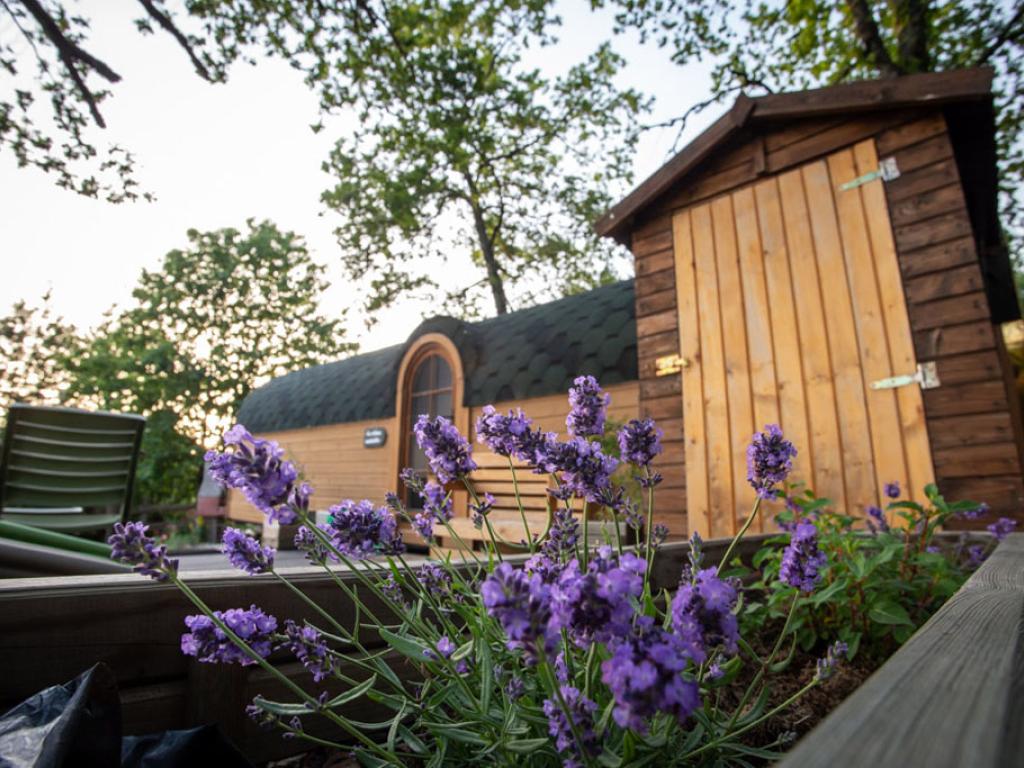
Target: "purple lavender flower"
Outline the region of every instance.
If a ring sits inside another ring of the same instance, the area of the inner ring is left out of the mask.
[[[455,645],[447,635],[442,635],[439,639],[436,645],[437,651],[445,659],[450,658],[456,649]],[[437,653],[430,649],[424,649],[423,653],[426,658],[430,660],[438,660]]]
[[[336,563],[339,561],[336,555],[328,549],[326,545],[317,537],[309,527],[304,525],[299,527],[294,539],[295,549],[305,552],[307,560],[316,565],[324,565],[328,559]],[[317,524],[317,528],[322,531],[330,537],[333,532],[329,526],[322,524]]]
[[[1001,541],[1016,529],[1017,525],[1017,521],[1010,518],[1001,517],[994,523],[987,526],[987,530],[994,535],[997,541]]]
[[[818,659],[816,665],[816,680],[821,681],[826,680],[832,676],[839,665],[845,658],[848,651],[848,645],[841,641],[835,641],[828,649],[825,657]]]
[[[515,701],[522,697],[525,693],[525,685],[520,677],[512,677],[507,682],[504,687],[505,694],[511,701]]]
[[[478,529],[483,528],[484,523],[484,519],[491,511],[496,501],[494,496],[490,492],[485,492],[482,499],[469,503],[473,525]]]
[[[806,521],[799,522],[792,534],[790,543],[784,551],[779,574],[782,581],[805,592],[812,592],[821,577],[821,569],[825,567],[828,558],[818,549],[817,530],[813,524]]]
[[[764,499],[774,498],[776,485],[782,483],[792,469],[792,459],[796,456],[797,452],[793,445],[783,437],[782,429],[777,424],[766,425],[764,432],[757,433],[753,436],[747,452],[748,480],[759,496]]]
[[[157,545],[156,540],[147,534],[148,526],[140,522],[119,523],[114,524],[114,532],[108,539],[108,544],[112,547],[110,558],[131,565],[135,572],[149,576],[158,581],[164,581],[177,574],[178,560],[168,558],[165,545]]]
[[[392,555],[404,552],[404,545],[394,516],[386,507],[376,508],[370,500],[363,500],[357,503],[351,500],[345,500],[339,504],[329,508],[329,526],[334,546],[342,553],[355,559],[361,559],[378,554]]]
[[[463,478],[478,467],[471,457],[471,448],[468,442],[448,419],[438,416],[432,419],[426,415],[420,415],[414,427],[414,431],[417,443],[426,456],[433,472],[440,483],[445,484]]]
[[[661,439],[663,435],[663,431],[657,427],[653,419],[649,418],[635,419],[628,422],[618,433],[618,442],[622,460],[633,464],[638,467],[648,467],[654,458],[662,452]]]
[[[571,408],[566,420],[568,431],[571,436],[584,438],[591,435],[603,435],[607,408],[611,396],[603,392],[594,376],[580,376],[575,379],[569,391],[569,403]]]
[[[594,729],[594,714],[597,709],[596,703],[587,698],[576,688],[563,683],[559,689],[565,710],[557,697],[546,699],[543,704],[543,710],[548,719],[550,735],[554,738],[557,751],[563,755],[563,767],[568,768],[576,768],[583,765],[582,761],[595,756],[599,750],[599,742]],[[582,743],[578,743],[573,732],[574,727]]]
[[[639,531],[644,526],[644,516],[636,502],[627,498],[624,502],[621,508],[621,512],[628,527],[635,531]]]
[[[619,463],[615,458],[603,455],[599,444],[590,442],[583,438],[577,437],[565,443],[549,443],[539,457],[546,471],[550,473],[560,473],[564,490],[594,503],[599,503],[604,492],[610,485],[610,477]]]
[[[558,579],[562,572],[563,568],[562,564],[557,560],[552,559],[548,554],[541,552],[532,556],[525,562],[523,567],[525,572],[529,575],[539,575],[542,580],[545,584],[552,584]]]
[[[654,525],[652,528],[652,534],[651,538],[652,548],[656,549],[664,543],[669,534],[669,529],[667,525],[659,523]]]
[[[729,654],[736,654],[739,635],[737,619],[733,612],[737,602],[737,591],[732,585],[718,577],[717,566],[697,571],[695,581],[681,583],[671,606],[672,623],[676,633],[691,647],[691,654],[696,662],[703,663],[709,652],[720,646]]]
[[[393,602],[404,607],[408,607],[405,594],[401,586],[397,581],[393,573],[388,573],[387,578],[383,579],[378,585],[382,593]]]
[[[492,452],[505,457],[517,456],[533,448],[534,434],[531,429],[532,420],[525,416],[521,409],[510,410],[507,416],[500,413],[491,405],[486,405],[476,423],[477,441],[486,445]]]
[[[198,661],[208,663],[238,663],[244,667],[257,663],[244,651],[235,645],[210,617],[200,614],[185,617],[185,624],[190,631],[181,637],[181,650],[186,655],[196,657]],[[225,611],[214,611],[214,616],[220,620],[258,655],[265,658],[273,651],[273,634],[278,626],[276,618],[266,615],[254,605],[247,610],[238,608]]]
[[[225,447],[231,449],[221,453],[209,450],[205,456],[211,476],[223,486],[241,490],[249,502],[267,515],[270,522],[293,523],[297,517],[288,502],[308,503],[308,494],[296,493],[295,483],[298,477],[298,471],[292,463],[283,460],[284,452],[276,442],[253,437],[242,425],[237,425],[223,435]]]
[[[958,513],[960,517],[969,520],[976,520],[985,516],[990,512],[990,508],[988,504],[983,502],[973,508],[962,511]]]
[[[639,597],[642,590],[645,562],[629,552],[618,559],[612,556],[611,547],[603,546],[589,563],[585,572],[581,572],[578,559],[570,560],[551,590],[552,629],[566,629],[570,638],[581,648],[587,648],[594,642],[606,642],[627,631],[634,616],[634,610],[631,600]]]
[[[614,719],[622,728],[629,728],[641,734],[647,733],[647,720],[659,711],[674,715],[680,723],[684,722],[699,704],[698,684],[681,676],[693,652],[680,637],[661,629],[650,616],[639,616],[634,631],[614,644],[612,657],[602,663],[602,680],[610,688],[615,700]]]
[[[575,548],[579,540],[579,525],[571,510],[560,507],[554,511],[554,518],[544,542],[540,550],[554,560],[560,559],[562,555],[575,552]]]
[[[425,510],[422,510],[414,515],[411,522],[413,529],[424,539],[428,541],[433,537],[433,527],[435,520],[434,516]]]
[[[867,507],[866,511],[868,516],[867,525],[874,533],[876,529],[884,532],[889,532],[890,526],[883,510],[876,506],[872,505]]]
[[[527,663],[532,664],[537,662],[536,644],[542,643],[547,653],[557,644],[558,636],[548,627],[551,614],[550,601],[550,588],[538,574],[528,574],[521,570],[516,570],[508,563],[501,563],[483,582],[480,590],[483,603],[489,615],[497,619],[508,637],[507,646],[510,650],[523,649]]]
[[[262,547],[257,540],[239,529],[227,528],[222,538],[223,546],[222,550],[227,556],[232,566],[252,575],[256,575],[272,571],[275,553],[271,547]]]
[[[967,556],[965,566],[969,570],[977,569],[984,561],[986,558],[985,546],[978,544],[967,547],[966,552]]]
[[[901,491],[900,486],[898,482],[889,482],[884,485],[884,492],[887,497],[891,499],[895,499],[899,498]]]
[[[446,569],[435,563],[426,563],[416,571],[416,578],[423,590],[440,600],[446,600],[452,598],[452,576]]]
[[[333,670],[333,660],[331,656],[324,636],[314,628],[307,625],[300,626],[291,620],[287,620],[285,624],[285,633],[287,637],[287,644],[294,655],[312,675],[315,682],[320,682],[331,674]]]

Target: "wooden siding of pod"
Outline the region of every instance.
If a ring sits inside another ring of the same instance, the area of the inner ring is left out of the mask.
[[[641,414],[659,415],[666,428],[666,446],[675,460],[669,472],[677,479],[669,492],[672,507],[686,510],[685,460],[681,375],[656,376],[656,358],[680,352],[672,213],[873,137],[879,157],[895,157],[902,175],[884,187],[911,328],[916,360],[935,360],[942,386],[922,393],[936,479],[942,491],[951,497],[987,500],[998,513],[1017,514],[1024,503],[1018,425],[1007,391],[998,336],[992,327],[974,240],[946,123],[940,112],[893,112],[856,119],[804,119],[715,154],[700,170],[643,212],[631,231],[631,246],[635,257]]]
[[[382,504],[386,491],[393,490],[398,471],[398,436],[395,418],[381,420],[338,424],[264,434],[259,436],[275,440],[284,448],[286,457],[299,467],[304,480],[313,486],[312,509],[324,509],[345,498],[358,499],[368,498]],[[264,515],[251,505],[236,490],[228,494],[227,515],[229,519],[258,523],[264,523]],[[388,434],[386,445],[377,449],[363,447],[364,430],[369,427],[384,427]]]

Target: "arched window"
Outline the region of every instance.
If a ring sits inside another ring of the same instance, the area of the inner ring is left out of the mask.
[[[427,459],[416,443],[413,427],[422,413],[432,417],[439,416],[454,419],[454,385],[451,365],[437,348],[427,350],[414,364],[406,380],[404,442],[403,467],[409,467],[425,475],[428,469]],[[417,495],[405,492],[407,508],[417,509],[421,507],[421,501]]]

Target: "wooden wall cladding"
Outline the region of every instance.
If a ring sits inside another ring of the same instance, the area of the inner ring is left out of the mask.
[[[637,217],[630,236],[635,261],[641,414],[658,415],[675,458],[666,468],[673,481],[660,496],[663,511],[668,506],[672,530],[687,529],[682,389],[680,375],[657,377],[656,358],[680,353],[672,230],[673,212],[730,192],[767,175],[778,173],[868,139],[874,139],[879,157],[895,156],[902,175],[884,186],[917,358],[937,361],[942,387],[923,392],[928,431],[935,456],[938,483],[951,497],[985,499],[998,513],[1019,515],[1024,507],[1024,482],[1021,478],[1021,436],[1010,406],[997,334],[991,325],[975,245],[953,149],[941,111],[896,112],[853,119],[812,119],[797,121],[723,149]],[[960,460],[940,452],[950,443],[963,449]],[[978,472],[968,477],[972,465]]]

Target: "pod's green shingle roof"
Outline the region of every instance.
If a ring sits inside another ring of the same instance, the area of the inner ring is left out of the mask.
[[[394,417],[398,367],[406,348],[422,334],[439,331],[451,339],[460,352],[466,383],[464,405],[475,406],[507,400],[522,400],[566,391],[576,375],[591,374],[606,386],[638,379],[638,371],[633,281],[629,280],[480,322],[467,323],[446,317],[433,318],[422,323],[404,344],[289,373],[254,390],[242,403],[237,420],[257,434],[341,423]]]

